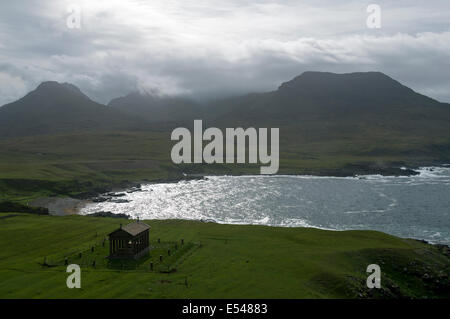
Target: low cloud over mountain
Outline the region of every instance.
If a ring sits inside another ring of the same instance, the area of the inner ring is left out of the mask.
[[[74,1],[26,1],[1,2],[0,10],[0,105],[15,100],[47,79],[73,83],[94,100],[104,103],[134,91],[145,90],[170,95],[182,95],[200,99],[222,97],[255,91],[259,92],[268,91],[281,82],[308,70],[343,72],[368,71],[378,70],[387,73],[417,91],[444,102],[450,102],[450,73],[444,71],[450,68],[450,5],[447,0],[402,2],[385,0],[377,2],[382,8],[382,26],[379,30],[366,28],[367,4],[356,1],[340,2],[328,0],[322,1],[198,1],[194,3],[183,1],[90,1],[75,1],[81,10],[81,29],[67,28],[68,8]]]

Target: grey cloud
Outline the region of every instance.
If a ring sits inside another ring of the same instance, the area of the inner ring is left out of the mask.
[[[24,1],[4,2],[0,3],[0,105],[22,96],[42,81],[53,80],[74,83],[93,99],[106,104],[111,99],[135,90],[144,89],[173,95],[182,94],[202,99],[251,92],[273,90],[281,83],[307,70],[339,72],[370,71],[376,70],[384,72],[416,90],[442,101],[450,102],[450,67],[450,3],[446,1],[377,1],[382,7],[382,29],[368,30],[365,25],[367,4],[360,1],[292,1],[255,1],[249,0],[209,1],[201,0],[193,2],[179,1],[95,1],[80,0],[75,2],[82,8],[82,29],[70,29],[66,28],[67,6],[74,1]]]

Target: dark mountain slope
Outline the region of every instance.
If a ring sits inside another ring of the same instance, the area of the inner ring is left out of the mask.
[[[149,107],[148,97],[134,96],[117,100],[107,107],[94,102],[71,85],[48,82],[18,101],[0,108],[0,133],[4,136],[45,134],[72,131],[95,131],[4,139],[0,141],[0,168],[3,178],[15,178],[28,179],[32,176],[44,179],[51,175],[54,179],[69,178],[103,179],[106,175],[113,180],[138,180],[146,178],[164,178],[168,176],[179,176],[180,172],[221,174],[258,173],[260,168],[229,165],[171,165],[170,150],[174,143],[170,141],[171,128],[178,126],[172,119],[179,117],[182,126],[192,125],[193,118],[205,119],[204,127],[280,127],[280,173],[332,175],[344,176],[356,174],[406,174],[398,167],[450,163],[450,105],[439,102],[417,93],[385,75],[377,72],[344,74],[307,72],[283,84],[275,91],[230,98],[211,103],[200,118],[181,103],[176,107],[167,101],[179,101],[175,98],[167,98]],[[148,128],[143,119],[145,113],[151,122],[151,129],[164,132],[97,132],[97,130],[135,130]],[[137,119],[125,114],[116,102],[124,107],[135,106],[134,114],[142,116]],[[142,100],[142,104],[125,102],[132,99]]]
[[[399,103],[413,103],[423,105],[428,105],[437,104],[438,102],[425,96],[419,94],[384,74],[379,72],[362,72],[346,74],[337,74],[325,72],[306,72],[292,80],[284,83],[280,86],[277,92],[278,96],[288,98],[300,98],[311,101],[320,102],[333,102],[338,105],[354,107],[360,107],[361,102],[367,105],[383,106],[384,103],[394,104]]]
[[[392,156],[396,158],[412,158],[420,160],[420,156],[445,161],[450,160],[450,106],[417,93],[382,73],[376,72],[341,74],[321,72],[306,72],[292,80],[284,83],[275,91],[230,98],[214,102],[204,107],[187,99],[178,97],[157,97],[146,94],[132,93],[125,97],[114,99],[106,106],[94,102],[73,85],[54,82],[45,82],[21,99],[0,108],[0,137],[22,136],[73,131],[106,130],[115,131],[156,130],[168,132],[176,126],[192,126],[193,119],[204,119],[204,126],[231,127],[280,127],[280,151],[288,153],[295,160],[304,155],[311,159],[324,154],[334,159],[338,153],[342,156]]]
[[[203,114],[203,107],[190,99],[179,97],[160,97],[144,93],[135,92],[129,94],[126,96],[117,98],[110,101],[109,106],[118,110],[124,113],[136,116],[137,115],[143,119],[152,123],[192,121],[196,118],[202,118]]]
[[[431,118],[438,119],[443,116],[449,120],[450,109],[444,104],[417,93],[382,73],[376,72],[341,74],[337,74],[322,72],[306,72],[292,80],[284,83],[274,92],[247,95],[242,97],[222,100],[215,107],[221,109],[221,116],[223,121],[228,122],[237,119],[244,122],[291,125],[302,121],[330,119],[337,123],[363,119],[368,121],[378,118],[385,118],[391,121],[402,121],[406,118],[427,120]]]
[[[95,102],[90,99],[79,90],[76,86],[66,83],[61,83],[50,81],[41,84],[34,90],[22,98],[14,102],[5,105],[0,108],[0,137],[22,136],[44,134],[51,134],[59,132],[93,130],[134,130],[147,127],[145,122],[122,113],[116,110]]]
[[[342,74],[338,74],[319,72],[306,72],[288,82],[283,83],[276,91],[266,93],[252,94],[236,98],[223,100],[210,107],[219,109],[221,113],[219,117],[210,116],[210,123],[224,127],[231,125],[280,127],[291,128],[301,133],[306,133],[310,136],[320,136],[327,133],[368,134],[377,132],[381,130],[385,132],[392,131],[392,139],[396,135],[394,131],[404,134],[419,135],[450,138],[450,109],[448,104],[442,103],[417,93],[382,73],[377,72]]]
[[[440,162],[450,161],[450,104],[442,103],[415,92],[384,74],[377,72],[338,74],[322,72],[306,72],[292,80],[284,83],[275,91],[225,99],[211,105],[206,126],[231,127],[280,127],[280,150],[285,152],[294,159],[301,158],[305,153],[310,159],[326,154],[331,158],[355,156],[367,156],[371,158],[378,156],[413,159],[420,163],[422,157],[433,158]]]

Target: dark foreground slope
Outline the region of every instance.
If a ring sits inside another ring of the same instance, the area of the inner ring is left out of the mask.
[[[412,240],[403,239],[373,231],[349,231],[341,232],[304,228],[282,228],[262,226],[242,226],[174,220],[159,221],[153,220],[145,221],[151,226],[150,239],[152,250],[149,257],[137,263],[108,263],[104,258],[107,254],[108,241],[103,248],[101,243],[105,235],[127,221],[113,218],[38,216],[11,212],[0,214],[0,238],[3,248],[0,252],[0,298],[425,298],[450,297],[449,273],[450,259],[437,247]],[[81,268],[81,289],[68,289],[66,285],[67,273],[64,264],[65,255],[70,263],[80,264]],[[378,264],[381,268],[381,289],[370,290],[366,286],[368,264]],[[150,270],[150,262],[154,262],[154,270]],[[159,262],[159,255],[163,255],[163,262]],[[184,246],[179,242],[184,238]],[[94,253],[90,248],[94,245]]]

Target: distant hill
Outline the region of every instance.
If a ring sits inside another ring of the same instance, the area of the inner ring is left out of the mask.
[[[304,137],[313,140],[346,139],[350,141],[362,137],[367,138],[367,142],[379,137],[389,142],[399,137],[410,139],[418,139],[431,138],[450,146],[450,105],[440,102],[418,93],[380,72],[337,74],[325,72],[306,72],[280,85],[278,89],[272,92],[253,94],[223,100],[216,103],[213,107],[221,110],[220,117],[210,117],[210,122],[221,127],[233,125],[264,127],[283,127],[286,135],[295,135],[297,139]]]
[[[450,162],[450,104],[442,103],[418,93],[380,72],[337,74],[325,72],[306,72],[283,84],[275,91],[263,93],[256,93],[220,100],[208,107],[215,112],[209,112],[206,126],[231,127],[280,127],[280,142],[285,155],[295,160],[300,158],[312,160],[324,155],[337,159],[339,154],[345,162],[351,161],[351,157],[372,159],[378,157],[414,160],[423,164],[425,158],[432,158],[440,162]]]
[[[178,97],[162,96],[162,97],[153,95],[146,93],[134,92],[122,97],[116,98],[110,101],[109,106],[122,112],[131,115],[138,116],[147,121],[152,123],[189,121],[190,122],[197,118],[202,118],[204,112],[203,107],[194,101],[187,98]]]
[[[227,98],[201,105],[181,97],[158,97],[135,93],[113,100],[106,106],[92,101],[73,85],[54,82],[45,82],[21,99],[0,108],[0,171],[3,177],[26,179],[35,176],[46,179],[50,175],[57,179],[62,176],[102,180],[107,177],[113,180],[173,177],[183,173],[239,174],[259,172],[259,167],[241,167],[230,165],[173,165],[170,159],[170,131],[177,126],[191,127],[195,118],[204,119],[204,127],[264,127],[280,129],[280,173],[346,176],[357,174],[406,174],[401,168],[450,163],[450,105],[421,95],[384,74],[377,72],[338,74],[319,72],[306,72],[282,84],[274,91]],[[30,157],[34,159],[27,164],[22,160]],[[15,136],[31,136],[19,139],[9,138]]]
[[[202,105],[184,97],[161,97],[136,92],[113,100],[106,106],[92,101],[76,87],[68,83],[45,82],[21,99],[0,108],[0,137],[22,136],[74,131],[104,130],[117,131],[155,130],[169,132],[176,126],[192,126],[193,119],[204,119],[204,126],[231,127],[279,127],[282,149],[295,159],[302,156],[311,160],[324,153],[334,159],[338,153],[344,156],[372,157],[379,156],[401,158],[419,158],[423,156],[441,161],[450,161],[450,106],[418,93],[380,72],[363,72],[344,74],[337,74],[325,72],[306,72],[291,80],[281,84],[277,90],[264,93],[255,93],[223,99]]]
[[[414,118],[424,120],[433,117],[437,119],[442,115],[450,116],[448,105],[417,93],[384,74],[379,72],[340,74],[324,72],[306,72],[290,81],[284,83],[275,91],[265,93],[251,94],[222,100],[216,103],[215,107],[220,109],[225,121],[239,119],[243,122],[255,123],[264,122],[271,124],[295,124],[302,121],[329,119],[335,122],[350,118],[371,120],[365,116],[374,116],[378,115],[393,120],[392,115],[397,120],[401,120]],[[434,116],[430,112],[439,112]],[[419,114],[427,117],[419,118]]]
[[[147,127],[145,122],[139,119],[124,114],[114,109],[93,101],[79,90],[76,86],[66,83],[60,83],[53,81],[48,81],[40,84],[37,88],[18,100],[0,107],[0,137],[23,136],[30,135],[51,134],[60,132],[94,130],[134,130]]]

